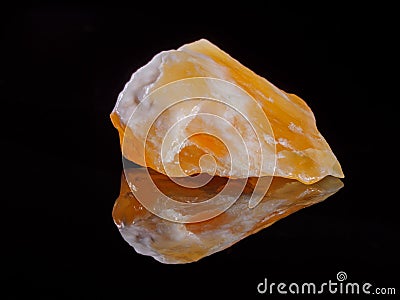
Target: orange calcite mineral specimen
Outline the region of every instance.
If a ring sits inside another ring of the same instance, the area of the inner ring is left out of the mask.
[[[244,66],[207,40],[200,40],[175,50],[165,51],[158,54],[146,65],[135,72],[120,94],[110,117],[119,133],[122,153],[125,160],[120,193],[113,210],[113,218],[125,240],[139,253],[151,256],[162,263],[188,263],[222,250],[300,209],[321,201],[338,191],[343,185],[339,178],[343,177],[341,166],[325,140],[317,129],[313,113],[304,101],[296,95],[286,93]],[[137,167],[129,166],[133,162]]]
[[[307,184],[313,183],[328,175],[343,178],[341,166],[325,140],[317,129],[313,113],[304,101],[296,95],[286,93],[250,70],[208,41],[203,39],[183,46],[177,50],[164,51],[156,55],[150,62],[135,73],[120,94],[111,116],[113,124],[119,131],[123,155],[128,159],[142,166],[149,167],[162,173],[177,177],[201,173],[236,178],[274,176],[295,179]],[[205,154],[210,155],[213,159],[205,161],[200,165],[198,160]]]
[[[162,219],[146,210],[135,197],[123,175],[122,177],[120,195],[115,204],[112,215],[124,239],[139,253],[153,257],[160,262],[173,264],[194,262],[204,257],[227,248],[244,238],[266,227],[300,209],[322,201],[339,190],[343,185],[340,179],[328,176],[316,183],[309,185],[304,184],[296,180],[274,177],[267,193],[259,204],[254,208],[249,208],[247,203],[252,192],[254,177],[249,179],[243,192],[239,198],[228,210],[214,218],[203,222],[185,224],[177,223]],[[161,190],[178,201],[187,201],[191,199],[198,201],[209,199],[221,190],[226,182],[226,178],[216,177],[203,187],[195,189],[184,188],[175,183],[165,175],[150,170],[151,177]],[[133,168],[124,170],[128,177],[136,178],[137,183],[144,180],[144,174],[148,171],[143,168]]]

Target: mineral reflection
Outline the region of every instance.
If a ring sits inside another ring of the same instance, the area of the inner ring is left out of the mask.
[[[175,264],[194,262],[204,257],[225,249],[246,237],[253,234],[296,211],[324,200],[338,191],[343,185],[341,180],[332,176],[328,176],[313,184],[307,185],[295,180],[278,177],[274,177],[267,193],[259,204],[254,208],[249,208],[248,203],[257,178],[249,178],[243,191],[235,203],[227,210],[218,216],[203,222],[185,224],[172,222],[161,218],[146,210],[134,196],[127,182],[126,177],[135,178],[139,181],[144,175],[146,168],[130,168],[122,175],[120,194],[113,208],[113,218],[122,236],[138,253],[151,256],[162,263]],[[190,202],[204,201],[216,195],[224,186],[229,179],[215,176],[207,185],[195,189],[182,187],[175,183],[167,176],[149,169],[152,180],[162,192],[177,201]]]

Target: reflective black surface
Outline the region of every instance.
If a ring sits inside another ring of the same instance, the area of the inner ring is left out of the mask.
[[[202,2],[180,12],[165,2],[161,7],[155,3],[123,5],[77,4],[19,4],[1,11],[1,84],[3,180],[2,208],[4,264],[1,269],[5,276],[5,293],[12,298],[21,298],[24,292],[54,298],[97,298],[110,292],[131,297],[137,293],[147,292],[149,296],[168,294],[182,297],[181,286],[196,294],[228,296],[242,294],[250,298],[257,296],[256,285],[266,277],[272,281],[319,281],[335,279],[338,271],[345,271],[349,279],[360,282],[368,281],[380,287],[398,287],[399,262],[397,205],[398,191],[394,138],[398,127],[393,117],[393,96],[386,96],[387,89],[395,91],[382,67],[393,69],[390,58],[391,25],[377,21],[376,16],[390,12],[388,8],[361,7],[356,10],[345,7],[298,7],[270,5],[257,7],[246,2],[233,8],[233,14]],[[118,94],[133,72],[157,53],[205,37],[235,58],[285,91],[294,93],[305,99],[315,114],[318,127],[341,162],[345,175],[344,188],[324,202],[298,212],[226,250],[193,264],[183,265],[162,265],[151,258],[138,255],[121,237],[111,218],[112,207],[118,194],[122,167],[118,135],[108,118]]]

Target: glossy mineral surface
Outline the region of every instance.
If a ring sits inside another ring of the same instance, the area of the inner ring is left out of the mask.
[[[178,177],[202,172],[226,177],[241,178],[267,176],[276,176],[298,180],[307,184],[311,184],[329,175],[343,177],[341,166],[325,140],[317,129],[313,113],[304,101],[296,95],[284,92],[265,79],[254,73],[207,40],[200,40],[175,50],[165,51],[158,54],[146,65],[133,74],[131,79],[120,94],[111,116],[112,122],[119,132],[123,155],[128,159],[140,165],[149,167],[162,173]],[[212,159],[204,160],[200,166],[200,158],[207,153]]]
[[[295,180],[274,177],[267,193],[261,202],[254,208],[248,208],[248,201],[256,180],[256,178],[249,179],[241,196],[227,211],[212,219],[202,222],[187,224],[176,223],[160,218],[146,210],[134,196],[123,174],[121,181],[120,195],[115,204],[112,216],[123,237],[138,253],[151,256],[160,262],[173,264],[194,262],[204,257],[224,249],[246,237],[272,224],[278,220],[300,209],[322,201],[339,190],[343,185],[339,179],[329,176],[314,184],[307,185]],[[199,202],[210,198],[221,191],[227,180],[226,178],[215,177],[205,186],[195,189],[182,188],[165,175],[150,170],[151,177],[161,191],[178,201],[191,202]],[[125,174],[139,183],[143,180],[146,172],[144,168],[125,169]],[[134,188],[140,189],[140,184]]]

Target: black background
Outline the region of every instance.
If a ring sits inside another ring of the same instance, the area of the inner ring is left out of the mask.
[[[390,8],[337,6],[330,4],[309,7],[271,4],[257,5],[247,2],[229,5],[230,11],[216,7],[216,3],[190,2],[181,5],[148,3],[143,4],[55,3],[17,4],[1,11],[1,78],[2,135],[1,142],[4,180],[2,186],[3,251],[1,271],[4,275],[4,294],[11,298],[19,298],[26,292],[33,297],[66,298],[99,298],[111,293],[132,298],[138,295],[186,297],[183,288],[194,294],[257,297],[256,285],[266,277],[271,281],[298,282],[335,280],[337,271],[345,271],[352,282],[370,282],[379,287],[396,287],[398,293],[399,241],[396,203],[399,199],[396,179],[397,149],[394,142],[398,135],[395,114],[396,89],[385,70],[395,70],[390,58],[391,42],[396,36],[389,16]],[[304,98],[314,112],[318,127],[341,162],[345,175],[344,188],[324,202],[296,213],[224,251],[188,265],[164,265],[137,253],[122,239],[111,217],[111,211],[119,190],[122,165],[117,132],[112,126],[109,116],[119,93],[133,72],[160,51],[175,48],[201,38],[207,38],[238,60],[282,89]]]

